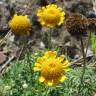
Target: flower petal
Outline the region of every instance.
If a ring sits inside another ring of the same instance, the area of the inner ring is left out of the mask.
[[[60,80],[61,83],[65,81],[67,78],[65,75],[63,75]]]
[[[39,79],[39,80],[41,83],[45,81],[45,79],[42,75]]]
[[[50,87],[51,85],[52,87],[53,83],[52,81],[48,81],[47,83]]]
[[[57,52],[56,51],[52,52],[53,51],[47,51],[45,54],[46,57],[49,58],[55,58],[57,56]]]
[[[41,67],[41,64],[39,63],[35,63],[36,68],[37,67]]]
[[[41,57],[40,56],[37,60],[38,63],[42,64],[42,62],[43,62],[45,58]]]
[[[63,55],[61,55],[61,56],[57,58],[61,63],[64,59],[66,57]]]
[[[35,71],[39,71],[42,70],[38,67],[34,67],[33,70]]]
[[[68,60],[65,60],[63,63],[63,67],[65,68],[70,66],[70,64]]]
[[[69,69],[71,68],[67,68],[63,70],[66,72],[71,70]]]

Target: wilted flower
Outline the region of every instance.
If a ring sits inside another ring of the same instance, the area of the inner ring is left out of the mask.
[[[88,26],[90,30],[96,30],[96,18],[88,18],[88,20],[89,26]]]
[[[29,35],[31,33],[29,32],[31,28],[31,23],[26,14],[25,16],[19,15],[20,16],[14,15],[13,19],[10,21],[10,26],[11,30],[15,33],[13,34],[20,35]]]
[[[42,24],[43,27],[44,25],[48,27],[61,26],[59,25],[63,24],[65,17],[64,18],[65,13],[63,12],[62,8],[57,6],[58,5],[52,4],[48,5],[46,7],[42,7],[42,8],[38,10],[37,15],[41,24]]]
[[[88,25],[88,21],[87,18],[80,14],[73,14],[69,16],[68,17],[66,21],[66,27],[69,33],[74,36],[80,36],[86,34],[87,29]]]
[[[64,55],[58,56],[57,57],[57,52],[56,51],[52,52],[53,51],[49,51],[45,52],[44,56],[38,58],[36,63],[35,64],[34,70],[36,71],[40,71],[41,75],[39,79],[39,81],[46,84],[50,86],[55,85],[61,83],[65,80],[67,79],[66,74],[66,73],[69,69],[69,65],[70,65],[69,61],[67,59],[66,60]]]

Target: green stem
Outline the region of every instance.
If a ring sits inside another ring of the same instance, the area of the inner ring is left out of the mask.
[[[50,29],[50,31],[48,35],[48,49],[50,50],[52,47],[52,41],[51,43],[52,39],[52,29]]]
[[[91,36],[91,32],[89,32],[88,40],[86,48],[86,56],[87,54],[88,48],[90,41]]]
[[[29,66],[31,75],[31,82],[32,84],[33,78],[32,73],[33,75],[32,67],[31,63],[32,64],[30,61],[30,54],[28,48],[27,51],[27,62]]]
[[[86,64],[86,56],[84,50],[84,46],[82,38],[81,39],[81,47],[83,58],[83,67],[81,79],[81,84],[83,84],[84,74],[85,74]]]
[[[81,92],[81,85],[83,85],[84,78],[86,67],[86,55],[84,51],[84,46],[83,42],[82,37],[80,38],[81,44],[81,48],[83,59],[83,65],[82,74],[81,75],[79,88],[78,93],[79,95]]]
[[[30,52],[27,45],[28,41],[28,37],[26,37],[24,43],[25,49],[27,56],[27,63],[28,63],[31,75],[31,82],[31,84],[33,79],[32,78],[33,78],[32,73],[33,75],[32,67],[31,63],[32,63],[30,60]]]

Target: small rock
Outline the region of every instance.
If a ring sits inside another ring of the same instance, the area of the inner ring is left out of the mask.
[[[42,42],[40,42],[40,48],[45,48],[45,44]]]

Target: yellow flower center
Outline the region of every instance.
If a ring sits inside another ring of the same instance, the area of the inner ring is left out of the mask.
[[[55,24],[53,23],[58,23],[60,19],[60,14],[59,16],[60,12],[59,14],[58,10],[50,8],[51,9],[46,9],[46,10],[43,15],[43,20],[46,22],[51,23]]]
[[[46,63],[42,65],[42,69],[41,70],[42,76],[43,76],[48,79],[51,80],[53,77],[53,79],[57,79],[61,77],[62,73],[64,73],[64,70],[62,69],[64,69],[62,65],[63,64],[58,63],[57,60],[53,59],[48,62],[47,60]]]

